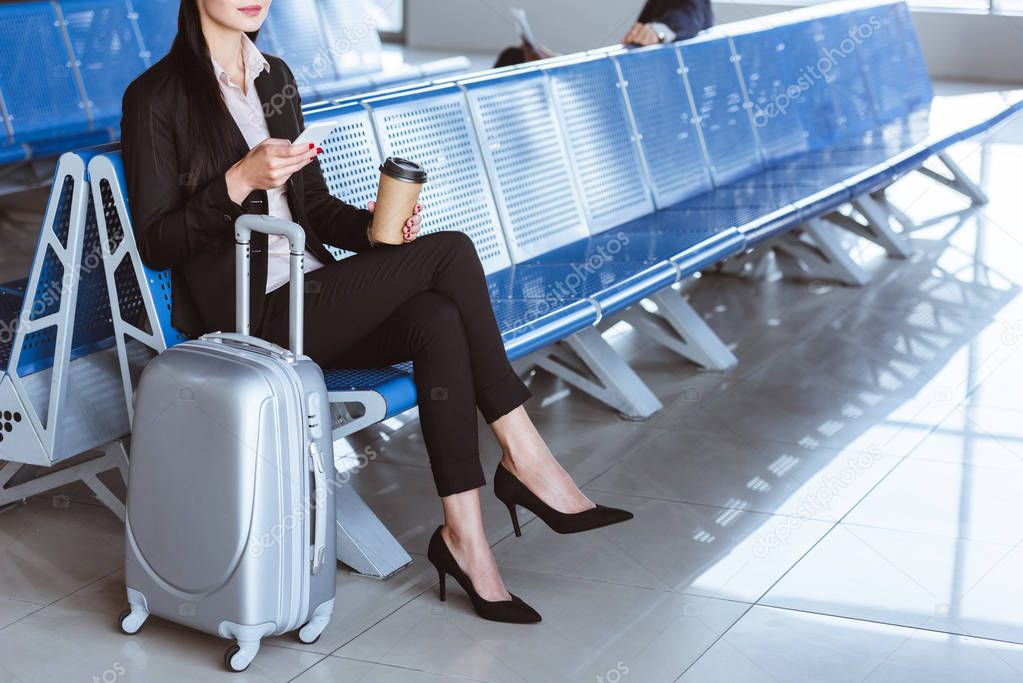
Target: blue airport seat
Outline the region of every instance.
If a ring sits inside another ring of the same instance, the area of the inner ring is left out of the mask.
[[[838,121],[846,136],[875,128],[878,123],[870,90],[861,65],[858,47],[849,36],[850,26],[847,15],[841,13],[821,17],[811,23],[814,39],[818,42],[820,63],[828,65],[825,82],[830,85],[839,113]]]
[[[848,32],[851,37],[860,41],[855,51],[860,63],[862,73],[870,94],[876,120],[881,124],[906,115],[910,110],[904,91],[903,72],[906,55],[903,45],[907,39],[901,29],[901,22],[896,12],[897,4],[860,8],[848,14]]]
[[[88,99],[88,104],[94,127],[105,125],[117,126],[120,118],[123,93],[132,80],[142,73],[150,64],[137,38],[135,25],[124,0],[62,0],[61,4],[73,52],[78,62],[78,68]]]
[[[8,164],[24,161],[31,157],[31,150],[25,143],[7,143],[0,146],[0,166]]]
[[[74,61],[68,53],[65,41],[63,23],[58,16],[55,4],[46,1],[0,5],[0,41],[4,46],[4,57],[0,62],[0,92],[14,142],[25,142],[89,130],[89,113],[83,102],[75,71]]]
[[[800,102],[791,101],[802,96],[802,90],[792,64],[791,43],[796,37],[781,28],[770,28],[764,30],[741,33],[731,36],[733,54],[741,74],[751,108],[750,112],[757,140],[767,164],[807,151],[810,147],[810,133],[802,122]]]
[[[422,191],[421,202],[429,208],[431,219],[423,233],[442,229],[463,232],[472,238],[487,274],[508,267],[511,263],[504,234],[472,126],[471,116],[461,91],[458,87],[450,85],[427,88],[400,95],[372,98],[365,101],[373,117],[382,155],[414,159],[430,171],[430,177]]]
[[[911,15],[907,3],[898,2],[894,4],[894,14],[897,24],[896,29],[901,36],[897,43],[902,47],[903,53],[900,75],[901,79],[900,88],[905,99],[907,108],[910,112],[926,109],[930,104],[933,97],[933,90]]]
[[[591,233],[597,233],[651,212],[655,208],[646,180],[642,159],[631,128],[627,103],[621,87],[616,66],[609,57],[593,57],[543,68],[550,78],[557,111],[571,160],[570,172],[577,178]]]
[[[339,76],[345,78],[363,74],[376,74],[382,71],[381,42],[376,23],[375,8],[365,0],[319,0],[318,5],[326,43],[330,48],[336,71]],[[419,77],[418,71],[414,77]]]
[[[152,63],[156,63],[166,55],[169,51],[177,31],[177,22],[180,0],[129,0],[129,10],[135,14],[148,60]]]
[[[480,145],[487,171],[491,177],[497,209],[503,217],[512,261],[518,263],[590,235],[582,203],[570,175],[564,171],[569,165],[569,155],[557,124],[548,80],[542,72],[534,69],[498,77],[486,77],[462,82],[480,139]]]
[[[693,99],[705,145],[712,177],[718,186],[755,172],[763,167],[763,162],[752,125],[738,72],[735,68],[730,44],[727,39],[707,37],[681,43],[680,48],[688,87]]]
[[[655,46],[650,48],[630,50],[613,56],[621,71],[640,142],[655,202],[658,207],[669,206],[709,190],[713,183],[703,152],[699,128],[687,94],[679,55],[673,46]]]
[[[312,87],[320,80],[334,80],[339,78],[330,45],[323,32],[316,0],[274,0],[269,13],[271,52],[288,63],[300,85],[305,83]]]
[[[347,392],[370,391],[375,392],[384,400],[386,407],[385,417],[389,418],[399,414],[415,406],[417,393],[412,374],[411,362],[396,366],[379,369],[328,369],[324,371],[324,378],[329,392]]]

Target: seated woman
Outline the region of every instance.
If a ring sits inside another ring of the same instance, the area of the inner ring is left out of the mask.
[[[234,221],[244,213],[265,213],[299,223],[306,231],[306,353],[324,367],[374,368],[412,359],[419,400],[421,426],[445,520],[430,540],[428,556],[440,575],[442,600],[445,575],[452,575],[469,595],[477,614],[487,619],[523,623],[540,621],[540,614],[505,589],[483,528],[478,490],[486,483],[479,459],[476,409],[480,409],[504,450],[494,480],[495,494],[508,506],[517,530],[516,505],[529,509],[559,533],[579,532],[630,519],[631,513],[592,504],[557,462],[522,406],[530,394],[508,361],[491,305],[482,267],[471,240],[463,233],[442,231],[419,237],[422,206],[406,221],[404,245],[373,245],[368,238],[373,206],[361,210],[330,196],[316,156],[323,150],[290,143],[304,128],[297,86],[288,65],[276,57],[261,54],[252,41],[267,16],[270,0],[181,0],[177,35],[169,54],[129,85],[123,101],[122,144],[127,187],[141,256],[149,267],[173,270],[173,326],[192,336],[234,328]],[[252,329],[263,338],[286,346],[288,314],[288,246],[284,239],[255,234],[252,239]],[[330,244],[358,253],[338,262],[323,245]]]

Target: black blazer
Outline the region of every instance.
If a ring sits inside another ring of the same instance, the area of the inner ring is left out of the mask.
[[[137,242],[143,263],[154,269],[172,269],[173,302],[172,325],[193,338],[210,331],[233,331],[235,323],[234,249],[233,222],[244,210],[229,198],[224,171],[191,194],[187,194],[190,145],[185,106],[188,84],[176,76],[165,57],[132,82],[124,94],[121,143],[128,197]],[[367,233],[371,212],[354,207],[330,196],[317,160],[287,181],[288,201],[294,220],[306,230],[308,250],[325,264],[335,261],[324,243],[357,252],[370,248]],[[293,74],[283,60],[266,54],[271,69],[255,79],[271,137],[294,140],[305,127]],[[252,330],[259,330],[262,321],[267,275],[267,236],[252,234],[251,301]],[[252,193],[244,203],[246,213],[267,213],[266,191]],[[250,150],[240,130],[235,125],[232,143],[240,159]]]
[[[710,0],[648,0],[641,12],[638,22],[643,23],[659,22],[664,24],[676,33],[676,39],[680,40],[695,36],[699,31],[709,28],[713,23],[713,16]]]

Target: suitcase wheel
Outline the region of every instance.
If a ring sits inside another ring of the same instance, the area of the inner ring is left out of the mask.
[[[297,632],[298,640],[302,643],[308,645],[316,643],[320,638],[322,634],[322,627],[318,625],[310,623],[303,627]]]
[[[122,612],[119,617],[118,622],[121,631],[127,635],[134,635],[138,633],[145,621],[148,615],[142,612],[134,611],[130,608]]]
[[[225,665],[228,670],[232,672],[239,673],[244,671],[248,668],[258,651],[258,643],[253,647],[243,648],[236,643],[229,646],[225,652],[224,659]]]

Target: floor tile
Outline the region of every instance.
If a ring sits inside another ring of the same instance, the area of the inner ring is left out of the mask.
[[[1023,643],[1023,590],[1018,579],[1023,569],[1023,550],[1006,545],[839,524],[769,591],[761,602],[768,605],[1006,641]]]
[[[630,680],[649,682],[672,681],[748,608],[740,603],[513,570],[504,573],[511,590],[539,609],[545,619],[536,625],[509,625],[480,620],[472,611],[467,599],[452,581],[446,605],[432,592],[416,599],[336,653],[341,656],[432,672],[497,682],[562,683],[592,681],[620,674],[627,666]]]
[[[918,421],[925,417],[930,426],[943,419],[955,406],[951,404],[941,405],[920,394],[911,396],[893,394],[868,379],[864,384],[845,386],[827,381],[799,386],[748,381],[734,387],[723,396],[698,404],[698,410],[707,416],[705,420],[719,430],[727,430],[751,442],[767,440],[809,448],[853,449],[867,451],[879,448],[904,454],[919,443],[926,434],[903,429],[899,423],[910,416]]]
[[[836,522],[897,464],[899,457],[879,449],[867,452],[841,451],[820,447],[810,448],[739,437],[727,431],[710,436],[703,432],[684,428],[653,437],[639,446],[636,451],[590,485],[593,490],[665,499],[742,511],[751,511]]]
[[[1015,683],[1023,679],[1023,647],[1000,642],[757,606],[745,615],[679,679],[680,683],[805,683],[824,681],[832,683],[965,683],[975,681],[990,683]]]
[[[3,597],[0,601],[0,629],[35,611],[42,609],[45,605],[37,603],[27,602]]]
[[[910,457],[959,464],[988,466],[1006,469],[1023,470],[1023,411],[1004,410],[967,403],[959,406],[916,448],[910,453]]]
[[[635,520],[582,534],[558,535],[537,519],[523,527],[523,538],[506,537],[494,549],[501,569],[523,569],[647,588],[675,590],[691,594],[749,602],[754,602],[831,527],[831,523],[620,495],[590,493],[596,501],[633,511]]]
[[[315,665],[294,680],[295,683],[339,683],[343,681],[349,681],[361,683],[439,683],[443,681],[459,681],[463,683],[472,683],[473,679],[447,676],[409,669],[336,657],[329,657]]]
[[[13,507],[0,515],[0,596],[36,603],[48,604],[118,569],[123,563],[123,525],[108,509],[92,505],[74,504],[62,498],[50,499],[31,499],[24,505]]]
[[[1023,470],[965,465],[908,458],[894,468],[842,521],[847,523],[1013,545],[1023,542]]]

